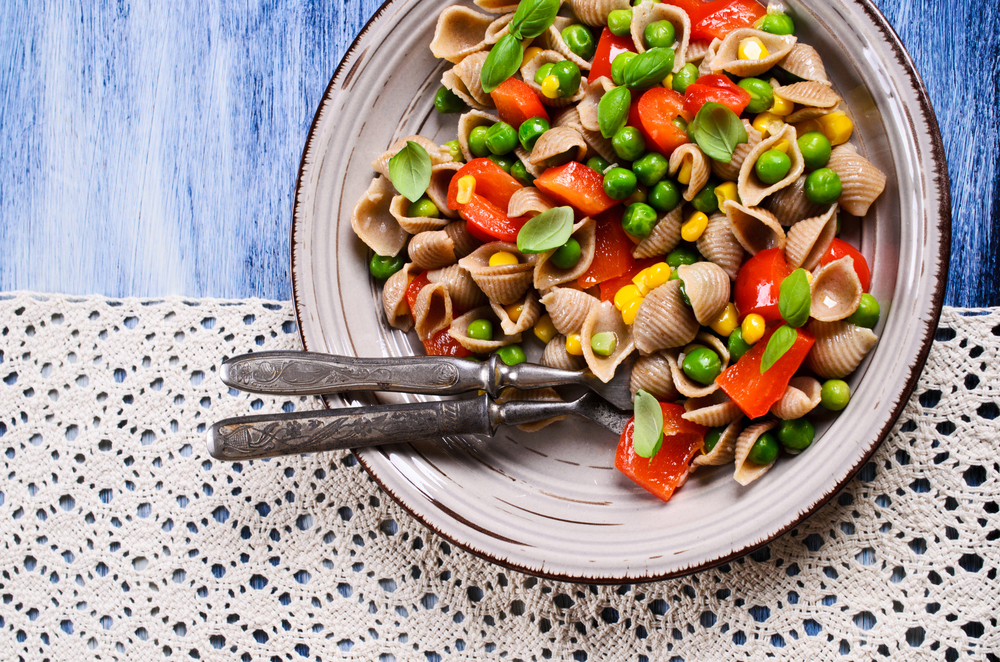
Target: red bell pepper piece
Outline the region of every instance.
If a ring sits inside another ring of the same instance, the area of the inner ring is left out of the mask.
[[[687,133],[672,122],[678,117],[682,117],[689,122],[693,117],[685,108],[685,98],[675,91],[660,87],[651,89],[642,94],[635,107],[641,128],[647,139],[647,144],[668,157],[678,147],[690,141]]]
[[[634,418],[628,423],[620,438],[615,460],[616,468],[646,490],[664,501],[668,500],[676,489],[684,483],[688,475],[690,462],[703,448],[707,428],[682,419],[684,409],[681,405],[660,403],[663,414],[663,442],[658,452],[651,459],[635,455],[633,446]]]
[[[776,321],[781,319],[778,303],[781,281],[791,273],[780,248],[772,248],[759,252],[748,260],[740,269],[734,287],[734,301],[741,321],[746,315],[753,313],[760,314],[766,322]]]
[[[404,295],[411,312],[414,308],[416,299],[419,292],[423,287],[430,283],[425,271],[422,271],[415,275],[408,285]]]
[[[843,257],[848,256],[853,259],[854,269],[858,276],[864,292],[868,292],[871,278],[869,266],[863,254],[848,243],[838,238],[834,238],[827,251],[820,259],[820,264],[825,265]]]
[[[760,370],[761,361],[769,339],[780,324],[775,324],[770,327],[763,337],[742,356],[737,363],[729,367],[715,379],[720,387],[740,408],[749,418],[757,418],[766,414],[774,403],[781,399],[791,378],[799,368],[815,341],[814,336],[803,328],[796,329],[797,337],[791,348],[774,363],[763,375]]]
[[[534,186],[560,203],[571,206],[587,216],[595,216],[614,206],[618,202],[608,197],[603,188],[603,175],[579,162],[571,161],[563,165],[547,169],[534,182]]]
[[[473,193],[469,203],[457,206],[458,215],[465,220],[468,231],[476,238],[484,242],[489,242],[497,240],[513,243],[517,241],[517,235],[521,228],[527,221],[528,217],[509,218],[506,212],[478,193]]]
[[[448,327],[439,331],[434,335],[429,338],[422,341],[427,355],[432,356],[453,356],[461,358],[470,356],[471,352],[455,340],[449,333]]]
[[[596,217],[595,242],[595,254],[591,265],[585,273],[578,278],[578,285],[584,290],[627,273],[635,263],[632,253],[633,244],[621,226],[622,211],[620,205]]]
[[[710,74],[699,78],[686,89],[684,97],[684,109],[693,117],[706,102],[715,102],[727,106],[738,116],[742,113],[751,100],[750,93],[737,85],[724,75],[718,74]]]
[[[509,201],[514,192],[521,189],[523,185],[488,158],[478,158],[470,161],[455,173],[450,182],[448,191],[447,204],[449,208],[458,211],[460,206],[457,202],[458,181],[462,176],[471,175],[476,179],[475,193],[484,198],[505,212],[509,205]]]
[[[635,259],[633,266],[626,272],[620,276],[600,282],[600,294],[601,301],[613,301],[616,294],[623,287],[631,283],[633,278],[641,271],[662,260],[656,257]]]
[[[592,82],[602,76],[612,80],[611,65],[617,55],[625,51],[636,52],[635,44],[629,35],[619,37],[615,35],[605,26],[600,37],[590,71],[587,76],[588,81]]]
[[[496,88],[490,94],[496,106],[500,119],[516,129],[526,120],[533,117],[540,117],[548,121],[549,116],[545,108],[533,90],[523,81],[513,78],[508,78]]]
[[[710,40],[714,38],[724,39],[732,30],[743,27],[750,27],[767,12],[765,8],[754,0],[716,0],[712,2],[701,2],[697,0],[663,0],[667,4],[680,7],[688,13],[691,21],[691,39],[701,39]]]

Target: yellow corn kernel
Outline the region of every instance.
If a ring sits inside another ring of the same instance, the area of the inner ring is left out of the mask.
[[[550,316],[547,314],[541,317],[535,324],[533,328],[533,332],[538,339],[544,343],[547,343],[553,339],[558,333],[552,321]]]
[[[818,121],[811,119],[813,120],[808,120],[794,124],[797,136],[802,136],[806,133],[813,132],[818,132],[822,133],[822,128]]]
[[[794,103],[788,100],[775,95],[773,99],[773,105],[767,112],[777,116],[786,116],[791,114],[794,109]]]
[[[783,124],[783,122],[781,118],[768,112],[757,114],[751,125],[762,134],[762,138],[766,138],[772,125],[776,123]]]
[[[663,78],[662,85],[665,87],[672,90],[673,74],[669,74],[664,80]]]
[[[693,164],[691,159],[685,158],[680,166],[677,176],[678,182],[686,186],[690,181],[693,168]]]
[[[743,338],[747,344],[752,345],[758,342],[763,336],[766,329],[766,325],[762,316],[755,313],[751,313],[744,318],[741,327]]]
[[[512,253],[505,251],[498,251],[491,256],[489,260],[489,266],[495,266],[514,265],[519,264],[518,258]]]
[[[700,211],[693,213],[682,226],[681,231],[681,236],[685,241],[694,242],[701,236],[707,227],[708,219],[706,214]]]
[[[668,281],[671,273],[671,267],[665,262],[661,262],[650,266],[646,270],[647,274],[645,282],[648,289],[651,290],[664,284]]]
[[[522,68],[531,60],[537,55],[542,52],[541,48],[532,46],[526,49],[523,55],[522,60],[521,66]]]
[[[456,197],[457,204],[468,204],[471,200],[476,188],[476,180],[474,176],[470,175],[465,175],[459,179]]]
[[[805,274],[807,279],[807,282],[811,285],[813,280],[813,276],[811,272],[807,270],[805,270]]]
[[[632,325],[634,322],[639,308],[643,300],[642,298],[636,298],[630,302],[621,310],[623,321],[626,325]]]
[[[565,347],[568,354],[576,356],[582,356],[583,352],[581,338],[580,334],[570,334],[566,339]]]
[[[638,287],[635,285],[626,285],[619,289],[614,298],[614,305],[620,312],[629,303],[634,300],[643,298]]]
[[[724,209],[724,203],[730,200],[735,202],[739,202],[738,188],[736,182],[725,182],[714,189],[720,210]]]
[[[514,303],[516,304],[511,304],[505,307],[505,311],[512,322],[516,323],[523,311],[524,305],[523,303]]]
[[[784,139],[772,145],[770,149],[776,150],[781,152],[787,154],[790,147],[789,141]]]
[[[737,327],[738,323],[738,315],[734,304],[730,301],[726,306],[709,324],[710,328],[721,336],[728,338]]]
[[[758,37],[749,37],[741,41],[738,47],[738,59],[743,60],[760,60],[768,57],[770,53]]]
[[[649,283],[650,268],[645,268],[633,277],[632,281],[638,289],[640,296],[645,296],[652,287]]]
[[[830,143],[834,146],[846,143],[850,138],[853,132],[853,123],[843,111],[836,111],[821,117],[817,120],[821,128],[822,133],[829,139]]]
[[[541,86],[543,94],[548,98],[553,99],[557,98],[559,95],[559,79],[554,75],[548,75],[543,81]]]

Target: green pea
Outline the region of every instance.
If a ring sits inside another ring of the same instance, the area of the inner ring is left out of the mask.
[[[449,154],[452,160],[456,162],[460,162],[464,160],[459,141],[457,139],[446,142],[445,145],[449,150]]]
[[[764,152],[758,159],[755,165],[755,172],[760,180],[764,183],[769,185],[777,183],[786,177],[791,167],[791,161],[787,154],[775,149],[771,149]]]
[[[761,113],[772,107],[774,98],[773,89],[770,84],[758,78],[744,78],[737,84],[751,95],[751,100],[746,107],[747,112],[755,114]]]
[[[821,403],[823,407],[831,411],[839,411],[845,408],[849,402],[851,396],[849,386],[844,380],[832,379],[823,383],[821,390]]]
[[[875,297],[867,293],[863,293],[858,309],[853,314],[848,317],[846,321],[852,324],[869,329],[877,325],[880,315],[880,307]]]
[[[615,133],[612,139],[612,146],[616,154],[622,159],[628,161],[633,161],[645,152],[645,141],[641,133],[637,128],[630,126],[624,126]]]
[[[407,211],[407,216],[413,218],[419,217],[440,218],[440,212],[436,205],[426,196],[423,196],[416,201],[409,204]]]
[[[617,337],[615,333],[611,332],[598,332],[591,337],[591,348],[596,355],[601,356],[609,356],[615,351],[617,344]]]
[[[798,418],[798,419],[782,421],[776,431],[778,440],[784,448],[792,452],[799,452],[807,448],[813,442],[815,435],[814,427],[810,421],[804,418]]]
[[[556,76],[559,80],[558,92],[560,97],[566,97],[573,96],[578,91],[581,81],[581,72],[578,66],[573,62],[568,60],[564,60],[554,64],[550,74]]]
[[[724,426],[723,427],[712,428],[706,433],[704,441],[704,454],[707,454],[711,452],[717,444],[725,430]]]
[[[590,61],[594,56],[596,49],[596,43],[592,34],[583,24],[574,24],[568,26],[561,31],[561,36],[570,50],[576,55],[585,60]]]
[[[671,270],[670,274],[668,278],[668,281],[677,280],[681,279],[678,270],[675,268],[671,268]],[[682,286],[683,288],[683,284],[682,282]]]
[[[617,55],[612,62],[611,68],[612,80],[615,85],[619,86],[624,84],[624,70],[629,61],[637,55],[637,54],[628,50]]]
[[[699,76],[699,71],[697,66],[691,63],[686,63],[679,71],[675,73],[672,82],[672,87],[674,91],[684,94],[688,86],[696,81]]]
[[[712,384],[721,372],[721,362],[717,352],[704,347],[696,347],[686,354],[682,363],[682,370],[692,380],[704,385]]]
[[[695,196],[691,201],[692,206],[697,210],[709,215],[713,214],[719,209],[717,196],[715,194],[714,189],[718,186],[717,182],[710,180]]]
[[[570,269],[577,265],[582,255],[582,251],[579,243],[576,239],[570,238],[565,244],[557,249],[551,256],[550,261],[557,267],[561,269]]]
[[[516,146],[518,142],[518,135],[511,125],[501,121],[494,124],[487,130],[486,139],[486,145],[490,152],[496,155],[501,156],[510,153]]]
[[[776,460],[780,451],[780,447],[778,442],[770,432],[765,432],[756,440],[749,453],[747,459],[752,463],[759,465],[768,465]]]
[[[657,210],[662,213],[670,212],[680,204],[681,198],[681,193],[679,188],[673,180],[666,179],[662,179],[653,186],[648,193],[648,203]]]
[[[631,195],[636,190],[637,180],[635,175],[632,171],[619,167],[615,167],[605,173],[603,181],[603,188],[606,194],[611,198],[617,200],[623,200]]]
[[[680,130],[685,133],[688,133],[688,129],[689,125],[687,121],[682,117],[678,116],[671,120],[671,123]]]
[[[672,46],[675,41],[676,31],[674,25],[666,20],[659,20],[651,23],[646,26],[643,32],[643,38],[647,48],[664,47],[664,48]]]
[[[517,132],[517,136],[522,146],[526,151],[530,152],[533,148],[538,138],[544,133],[550,129],[550,123],[545,118],[539,117],[533,117],[524,121],[519,128]]]
[[[610,31],[616,36],[625,36],[630,34],[632,15],[632,9],[617,9],[609,12],[607,24]]]
[[[473,156],[477,158],[488,156],[490,153],[486,143],[486,136],[488,129],[484,126],[477,126],[470,131],[468,138],[468,143],[469,149]]]
[[[377,254],[373,255],[369,263],[369,269],[372,276],[377,279],[384,280],[388,278],[400,270],[405,265],[405,260],[402,252],[394,256],[382,256]]]
[[[727,348],[730,354],[730,359],[733,364],[748,351],[752,347],[744,340],[741,328],[737,326],[730,335],[727,342]]]
[[[493,339],[493,326],[491,321],[487,319],[478,319],[470,323],[467,329],[467,336],[470,338],[489,341]]]
[[[815,131],[806,133],[797,139],[797,143],[802,154],[806,170],[813,171],[825,167],[831,155],[832,146],[829,140],[824,134]]]
[[[680,246],[668,253],[665,260],[669,266],[675,269],[680,266],[694,264],[700,261],[700,255],[694,250],[685,246]]]
[[[510,174],[521,183],[528,187],[533,184],[535,178],[528,172],[524,164],[519,160],[511,165]]]
[[[466,109],[466,103],[459,97],[446,87],[441,86],[435,95],[434,100],[434,105],[437,111],[442,114],[448,114],[460,112]]]
[[[640,239],[647,238],[655,226],[658,220],[656,212],[652,207],[645,203],[637,202],[628,206],[622,218],[622,225],[624,230],[629,234]]]
[[[794,34],[795,27],[792,19],[787,15],[779,12],[775,14],[767,14],[756,28],[762,31],[777,35],[790,35]]]
[[[548,62],[542,65],[536,71],[534,78],[535,84],[541,85],[546,77],[550,74],[553,68],[555,63]]]
[[[525,362],[527,359],[525,352],[520,346],[515,344],[516,345],[508,345],[500,348],[495,352],[506,365],[513,366]]]
[[[656,152],[648,152],[633,163],[632,169],[640,183],[646,186],[653,186],[663,179],[666,175],[669,168],[669,162],[667,158]]]
[[[519,160],[514,155],[499,155],[491,154],[487,157],[499,166],[506,172],[510,174],[513,164]]]
[[[820,205],[827,205],[836,202],[842,194],[842,185],[838,174],[830,168],[820,168],[809,174],[806,178],[804,189],[806,197],[810,202]]]
[[[606,160],[599,156],[594,156],[587,160],[586,165],[590,168],[602,174],[612,165]]]

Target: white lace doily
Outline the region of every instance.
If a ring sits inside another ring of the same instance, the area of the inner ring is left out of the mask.
[[[347,453],[234,464],[214,462],[205,451],[204,429],[216,419],[253,412],[317,406],[313,399],[290,401],[229,391],[215,376],[220,359],[247,351],[299,348],[290,303],[114,299],[0,294],[0,445],[5,473],[0,488],[0,658],[7,660],[299,660],[656,660],[795,659],[999,660],[1000,470],[998,463],[1000,311],[946,310],[923,377],[890,438],[841,494],[798,528],[743,559],[689,577],[648,584],[600,587],[543,580],[505,570],[454,547],[420,525],[386,497]]]

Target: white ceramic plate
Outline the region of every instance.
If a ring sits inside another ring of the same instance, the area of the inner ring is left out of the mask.
[[[946,164],[934,114],[912,62],[881,14],[867,0],[815,0],[788,3],[801,39],[817,48],[857,123],[853,142],[888,175],[888,186],[862,227],[849,228],[873,267],[873,293],[882,304],[881,341],[852,379],[853,398],[847,409],[821,426],[819,439],[799,457],[781,459],[769,473],[745,489],[731,479],[731,468],[698,471],[668,504],[654,498],[613,469],[617,437],[584,421],[568,421],[531,436],[505,427],[493,438],[453,438],[358,451],[357,457],[377,482],[410,513],[447,539],[503,566],[552,578],[593,582],[631,582],[669,577],[708,567],[744,554],[794,526],[828,500],[867,461],[901,412],[926,358],[940,312],[948,263],[950,207]],[[385,325],[378,286],[367,276],[367,249],[352,233],[349,213],[372,179],[371,161],[398,137],[418,132],[441,143],[454,138],[456,118],[438,116],[431,102],[446,64],[431,57],[428,47],[443,0],[390,0],[378,11],[349,50],[330,83],[310,131],[299,174],[292,237],[292,275],[299,326],[307,350],[362,356],[402,356],[422,351],[417,341]],[[384,395],[380,402],[413,401],[412,396]]]

